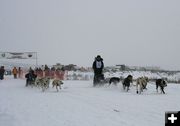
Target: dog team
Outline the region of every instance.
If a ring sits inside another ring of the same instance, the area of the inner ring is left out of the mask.
[[[141,94],[145,88],[147,91],[147,84],[149,81],[148,77],[144,76],[145,77],[140,77],[136,79],[136,92],[137,94]],[[167,82],[163,79],[156,79],[155,83],[156,85],[156,90],[158,93],[158,88],[160,88],[161,92],[161,93],[165,94],[164,87],[168,86],[167,85]],[[130,83],[133,83],[133,77],[132,75],[128,75],[122,82],[123,88],[124,90],[128,91],[130,86]],[[111,77],[109,81],[109,85],[111,85],[113,83],[115,85],[120,82],[120,78],[116,77]]]
[[[25,76],[26,80],[26,86],[36,87],[41,88],[43,92],[49,88],[51,78],[49,77],[37,77],[37,75],[33,73],[35,72],[32,70],[30,70],[29,73],[28,72]],[[52,88],[56,87],[57,93],[59,90],[60,88],[61,90],[61,85],[63,84],[62,80],[58,79],[53,79],[52,84]]]
[[[92,66],[94,73],[93,87],[94,86],[100,85],[99,86],[104,84],[108,82],[107,81],[104,77],[103,71],[104,67],[103,58],[99,55],[97,55],[97,58],[96,56]],[[146,90],[147,82],[150,80],[146,77],[139,77],[138,79],[137,77],[136,84],[136,90],[137,94],[138,94],[142,93],[145,88]],[[128,75],[122,82],[123,88],[124,90],[128,91],[130,86],[130,83],[134,82],[133,81],[133,77],[132,75]],[[165,94],[164,89],[167,85],[166,81],[162,79],[157,79],[156,82],[156,90],[158,91],[159,86],[160,88],[162,93]],[[111,77],[109,81],[109,86],[112,83],[116,85],[118,84],[116,83],[119,83],[121,79],[117,77]]]
[[[43,92],[49,88],[50,82],[50,78],[48,77],[37,77],[37,75],[35,75],[33,70],[32,70],[24,76],[27,78],[26,82],[26,86],[30,86],[32,87],[34,86],[42,89]],[[145,88],[146,90],[147,88],[147,84],[149,81],[148,77],[140,77],[136,79],[136,90],[137,94],[141,94]],[[167,82],[163,79],[157,79],[156,82],[156,89],[158,93],[158,88],[160,88],[161,92],[161,93],[165,94],[164,87],[168,86],[167,85]],[[123,88],[124,90],[128,91],[130,86],[130,83],[133,83],[133,77],[132,75],[128,75],[122,82]],[[52,84],[53,89],[55,86],[57,91],[58,92],[60,88],[61,90],[61,85],[63,84],[62,80],[58,79],[53,79]],[[116,85],[120,82],[120,78],[116,77],[111,77],[109,81],[109,85],[113,84]]]

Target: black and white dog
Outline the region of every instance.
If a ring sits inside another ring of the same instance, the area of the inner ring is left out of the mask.
[[[111,85],[112,82],[114,85],[118,85],[116,84],[120,82],[120,78],[116,77],[111,77],[109,81],[109,85]]]
[[[158,93],[158,87],[160,87],[161,91],[161,93],[165,94],[164,87],[168,86],[167,85],[167,82],[163,79],[157,79],[156,82],[156,89]]]

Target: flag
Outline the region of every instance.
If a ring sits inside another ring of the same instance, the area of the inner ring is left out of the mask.
[[[36,59],[37,57],[37,53],[35,52],[0,52],[0,59]]]

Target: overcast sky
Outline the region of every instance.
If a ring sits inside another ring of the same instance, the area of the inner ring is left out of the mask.
[[[180,0],[0,0],[0,51],[15,51],[19,52],[26,51],[33,51],[38,52],[38,64],[54,64],[58,62],[64,64],[74,63],[80,66],[91,66],[95,56],[100,55],[103,57],[105,66],[120,64],[124,64],[136,66],[159,66],[162,68],[180,70]]]

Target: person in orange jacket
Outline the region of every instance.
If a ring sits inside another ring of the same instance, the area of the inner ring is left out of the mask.
[[[12,71],[13,75],[14,75],[14,79],[18,78],[17,77],[17,75],[18,71],[16,67],[14,67]]]

